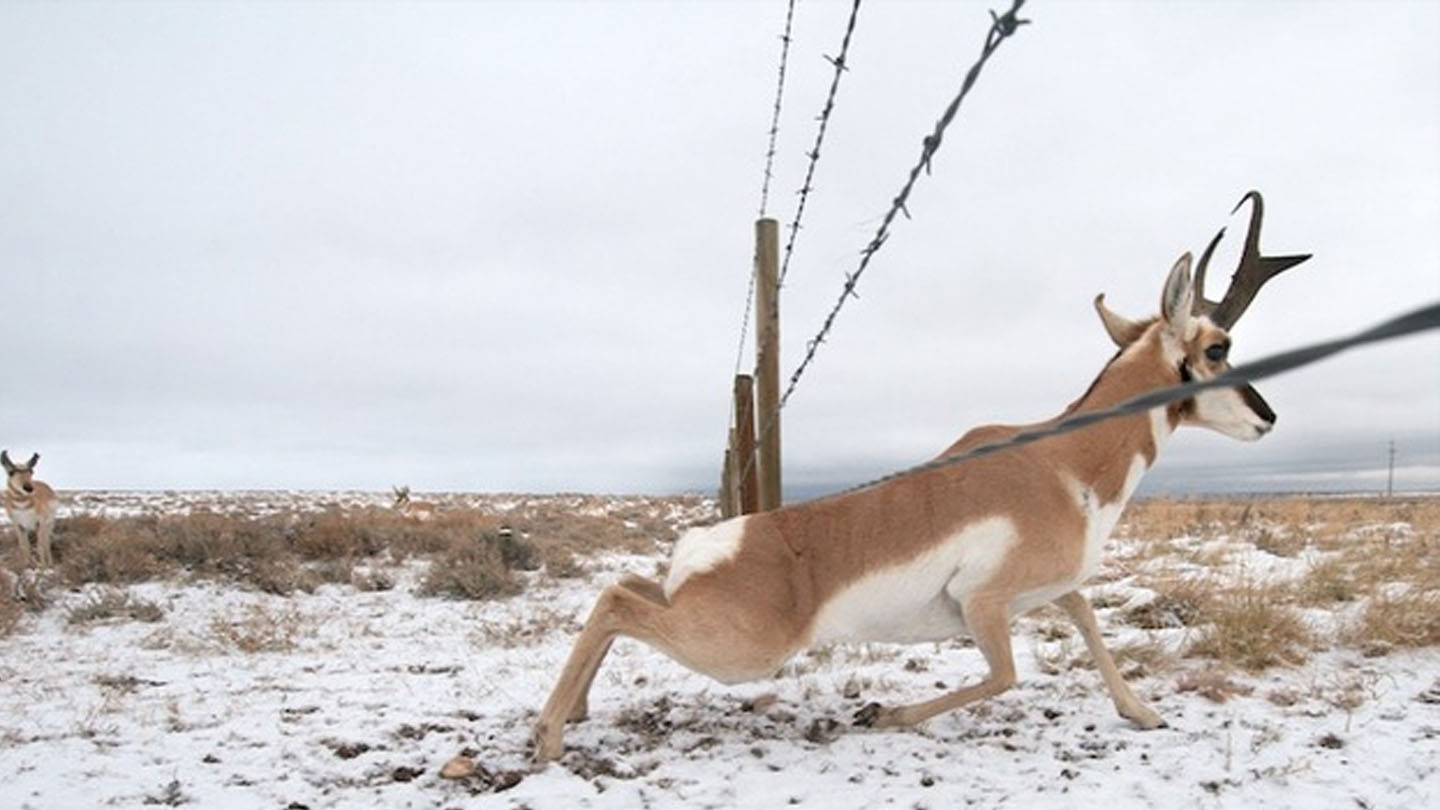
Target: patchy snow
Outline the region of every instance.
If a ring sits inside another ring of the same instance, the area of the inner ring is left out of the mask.
[[[1025,617],[1015,623],[1020,685],[1002,696],[900,732],[851,727],[851,715],[866,703],[916,701],[981,677],[984,662],[964,641],[909,646],[849,645],[802,653],[777,679],[738,687],[721,686],[632,641],[618,641],[595,683],[589,719],[568,729],[564,759],[537,769],[528,760],[528,730],[599,587],[628,570],[654,573],[653,558],[613,555],[592,562],[588,580],[533,579],[523,596],[500,602],[462,602],[414,596],[422,563],[394,567],[395,588],[369,593],[338,585],[285,598],[211,583],[148,583],[127,588],[130,598],[162,606],[162,620],[71,624],[68,612],[98,597],[97,588],[67,593],[0,642],[0,789],[6,809],[183,806],[210,808],[451,808],[957,807],[1360,808],[1440,806],[1440,648],[1368,658],[1345,648],[1319,653],[1302,667],[1234,678],[1253,691],[1219,705],[1182,688],[1174,673],[1130,681],[1168,719],[1168,728],[1142,732],[1117,716],[1095,671],[1052,666],[1055,648],[1079,641],[1053,638],[1051,616]],[[475,777],[442,780],[440,766],[463,752],[481,767]],[[1099,610],[1113,644],[1154,636],[1107,620],[1124,606]],[[1099,587],[1135,601],[1144,595],[1112,582]]]

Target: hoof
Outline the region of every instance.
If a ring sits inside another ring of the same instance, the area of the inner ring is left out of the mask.
[[[1143,730],[1151,730],[1161,728],[1168,728],[1168,723],[1157,713],[1152,710],[1146,709],[1145,711],[1136,713],[1126,717],[1139,728]]]
[[[866,705],[856,712],[853,719],[853,725],[861,727],[878,727],[878,725],[883,709],[879,703],[871,702]]]
[[[532,735],[533,751],[531,759],[533,764],[540,766],[559,758],[563,752],[563,737],[558,734],[550,734],[547,726],[543,724],[535,727]]]

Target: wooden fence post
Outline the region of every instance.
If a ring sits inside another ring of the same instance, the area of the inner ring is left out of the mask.
[[[759,431],[758,440],[759,496],[758,509],[763,512],[781,506],[781,428],[779,414],[779,356],[778,221],[769,217],[756,221],[756,338],[757,342],[756,421]]]
[[[721,481],[718,491],[718,504],[720,508],[722,519],[728,519],[738,515],[738,501],[736,489],[736,472],[734,466],[734,446],[737,439],[733,427],[729,432],[722,467]]]
[[[750,514],[757,511],[759,502],[757,492],[758,475],[755,438],[756,425],[753,397],[753,378],[749,375],[736,375],[734,382],[734,420],[732,452],[733,497],[738,510],[737,514]]]

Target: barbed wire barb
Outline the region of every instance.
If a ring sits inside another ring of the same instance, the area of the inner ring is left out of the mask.
[[[810,194],[814,189],[813,180],[830,119],[834,109],[842,74],[848,71],[848,53],[858,18],[861,0],[853,0],[852,6],[838,56],[824,55],[824,59],[832,65],[834,71],[827,96],[817,117],[818,124],[814,144],[805,154],[809,161],[803,183],[798,192],[799,200],[791,223],[778,276],[778,284],[783,287],[793,254],[798,232],[805,213]]]

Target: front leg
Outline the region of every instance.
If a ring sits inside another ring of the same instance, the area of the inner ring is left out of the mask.
[[[943,712],[955,709],[975,701],[998,695],[1013,686],[1016,680],[1009,626],[1007,600],[1002,598],[972,599],[964,608],[966,622],[990,669],[988,676],[977,684],[957,690],[930,701],[895,707],[883,707],[875,703],[869,704],[857,712],[854,718],[856,725],[880,728],[915,725]]]
[[[29,546],[29,535],[27,530],[16,521],[15,529],[18,537],[20,562],[22,569],[28,569],[31,564],[31,558]]]
[[[37,542],[37,555],[40,560],[40,565],[45,568],[53,567],[53,559],[51,545],[51,536],[53,528],[53,521],[41,521],[36,530]]]
[[[1069,616],[1080,632],[1104,681],[1107,685],[1118,713],[1144,730],[1166,726],[1164,719],[1133,693],[1125,682],[1103,642],[1093,611],[1084,596],[1078,591],[1073,591],[1054,600]]]

